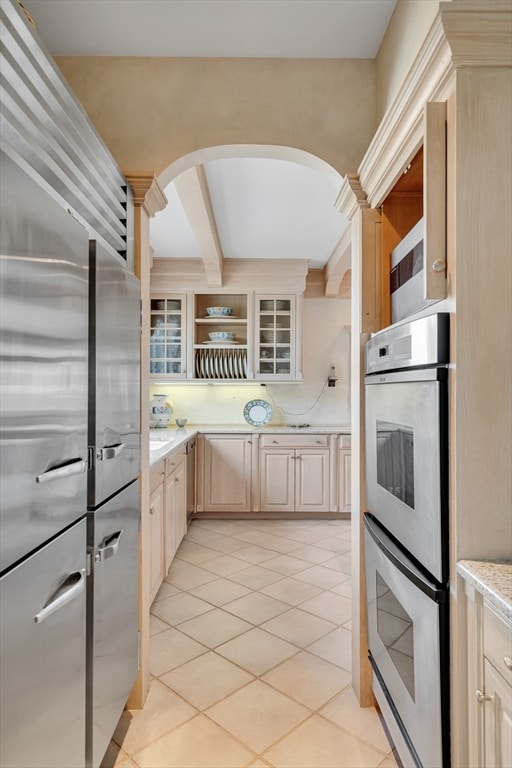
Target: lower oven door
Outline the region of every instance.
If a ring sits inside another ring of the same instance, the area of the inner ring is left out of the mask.
[[[446,768],[449,764],[449,693],[447,591],[424,577],[371,516],[367,514],[365,518],[365,549],[369,652],[374,676],[374,692],[379,700],[378,687],[384,692],[388,710],[392,713],[393,721],[387,723],[392,736],[399,730],[395,743],[400,754],[400,744],[407,744],[408,754],[400,756],[404,764],[428,768]],[[381,707],[385,715],[386,707]]]
[[[368,509],[397,540],[439,581],[447,581],[447,491],[448,487],[447,466],[447,370],[434,368],[392,373],[382,373],[366,377],[366,442],[367,498]]]

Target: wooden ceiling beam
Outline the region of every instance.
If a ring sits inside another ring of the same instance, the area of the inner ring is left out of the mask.
[[[214,213],[205,172],[203,164],[189,169],[176,178],[175,183],[177,192],[193,232],[200,248],[208,285],[212,287],[223,287],[223,255],[218,234]]]

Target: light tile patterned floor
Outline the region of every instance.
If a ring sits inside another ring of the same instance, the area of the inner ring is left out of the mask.
[[[152,607],[151,628],[150,689],[144,710],[124,711],[101,768],[356,768],[395,768],[397,764],[375,709],[359,709],[350,682],[351,657],[350,522],[344,521],[255,521],[195,520],[191,525]]]

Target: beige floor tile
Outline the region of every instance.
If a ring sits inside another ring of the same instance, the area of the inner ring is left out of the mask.
[[[236,552],[236,557],[252,564],[257,564],[276,557],[276,552],[267,548],[262,547],[255,545],[246,546]]]
[[[218,556],[218,552],[216,550],[198,543],[186,540],[182,540],[177,557],[181,560],[193,564],[199,564]]]
[[[207,519],[195,519],[192,525],[214,531],[212,532],[217,535],[221,534],[227,537],[231,537],[241,532],[247,528],[244,521],[215,520]]]
[[[149,665],[151,674],[158,677],[185,662],[200,655],[208,650],[206,647],[175,629],[171,628],[152,637],[150,641],[150,661]]]
[[[299,609],[294,608],[263,624],[261,628],[302,648],[336,628],[335,624],[319,617],[314,616]]]
[[[285,578],[281,580],[261,589],[261,593],[268,595],[284,602],[291,606],[295,606],[321,593],[323,589],[292,578]]]
[[[258,565],[254,565],[247,568],[234,574],[230,575],[230,579],[251,589],[256,590],[275,582],[283,578],[283,575],[276,572],[263,568]]]
[[[315,642],[307,646],[308,651],[337,665],[350,672],[352,668],[352,639],[351,632],[343,627],[339,627]]]
[[[379,764],[378,768],[399,768],[399,764],[395,757],[393,752],[392,754],[385,758],[382,763]]]
[[[163,581],[154,599],[153,604],[161,600],[180,594],[181,590],[165,581]]]
[[[297,652],[297,647],[258,628],[254,628],[248,632],[218,647],[215,651],[252,674],[261,675]]]
[[[268,595],[262,594],[258,592],[254,592],[229,603],[223,606],[224,610],[229,612],[255,625],[257,625],[286,611],[289,610],[289,606],[285,603],[278,600]]]
[[[351,677],[348,672],[316,656],[304,651],[289,659],[263,676],[263,680],[295,700],[311,709],[316,710],[327,702],[341,690],[350,685]]]
[[[166,582],[183,590],[187,590],[212,580],[212,573],[194,565],[184,563],[174,570],[174,562],[171,566],[169,573],[165,580]]]
[[[222,554],[202,564],[204,568],[219,576],[225,576],[230,575],[247,568],[247,563],[229,554]]]
[[[182,543],[186,541],[205,545],[215,550],[216,542],[221,540],[225,537],[209,529],[206,529],[197,525],[194,520],[191,525],[190,524]]]
[[[324,562],[323,565],[325,567],[343,573],[350,576],[352,572],[351,557],[341,554],[331,559]]]
[[[150,746],[135,754],[134,758],[140,768],[244,768],[254,761],[255,754],[230,737],[225,731],[203,715],[198,715],[194,719],[154,742]]]
[[[338,594],[351,599],[352,597],[352,581],[349,576],[346,580],[335,586],[330,589],[333,593]]]
[[[364,708],[359,707],[355,694],[352,687],[348,687],[321,709],[319,713],[340,727],[350,732],[379,750],[386,755],[393,749],[386,736],[380,719],[374,707]]]
[[[212,651],[184,664],[159,679],[198,709],[204,710],[253,680],[253,676]]]
[[[176,626],[182,622],[206,612],[212,610],[212,605],[192,595],[182,592],[182,593],[153,604],[151,613],[166,622],[171,626]]]
[[[250,764],[250,768],[269,768],[270,764],[269,763],[258,758],[257,760]]]
[[[281,555],[265,562],[264,567],[282,574],[285,576],[291,576],[307,569],[310,567],[310,563],[290,555]]]
[[[325,589],[329,589],[347,579],[345,574],[325,567],[321,565],[315,565],[295,575],[295,578],[297,578],[308,583],[316,585]]]
[[[281,554],[292,553],[297,549],[302,546],[301,542],[290,539],[283,536],[279,537],[274,534],[270,534],[271,542],[269,548]]]
[[[269,760],[272,765],[281,768],[376,768],[382,760],[382,753],[374,749],[350,734],[340,729],[317,715],[313,715],[309,720],[302,724],[264,754],[263,758]]]
[[[136,764],[120,749],[120,747],[113,742],[111,742],[108,747],[101,763],[100,768],[137,768]]]
[[[162,631],[169,629],[170,625],[162,620],[156,616],[150,613],[150,636],[155,635]]]
[[[207,710],[207,715],[258,754],[305,719],[309,714],[308,710],[274,689],[260,681],[255,681]]]
[[[331,557],[334,555],[350,554],[351,548],[351,542],[343,537],[333,537],[332,535],[328,535],[327,537],[317,541],[316,546],[331,552]]]
[[[196,710],[158,680],[153,679],[150,683],[148,694],[144,708],[140,710],[124,710],[115,731],[113,738],[116,743],[120,745],[123,751],[130,755],[148,745],[161,736],[195,716]]]
[[[296,550],[293,551],[293,556],[306,561],[311,564],[320,564],[327,560],[332,559],[332,552],[313,545],[305,545]]]
[[[189,594],[194,595],[216,606],[220,606],[251,593],[251,589],[235,582],[224,578],[219,578],[212,581],[189,590]]]
[[[351,617],[352,606],[351,599],[326,591],[321,594],[301,604],[301,609],[332,622],[336,624],[342,624]]]
[[[220,555],[220,553],[229,554],[231,553],[236,555],[238,551],[245,549],[247,546],[247,542],[242,541],[232,537],[224,536],[219,538],[219,540],[216,539],[214,544],[212,544],[212,548],[216,550]]]
[[[183,623],[179,625],[179,630],[205,645],[209,648],[214,648],[251,629],[253,625],[230,613],[218,608],[214,608],[213,610]]]

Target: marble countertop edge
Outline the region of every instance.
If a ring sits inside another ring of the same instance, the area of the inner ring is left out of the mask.
[[[504,558],[493,560],[460,560],[457,564],[457,572],[477,589],[489,603],[495,607],[508,621],[512,623],[512,561]]]

